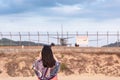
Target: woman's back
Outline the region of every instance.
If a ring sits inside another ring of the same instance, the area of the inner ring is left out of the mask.
[[[56,61],[58,60],[56,59],[55,58],[52,51],[51,46],[45,45],[42,50],[41,55],[41,56],[40,60],[35,61],[34,65],[33,66],[34,70],[36,74],[40,80],[51,80],[56,76],[59,69],[60,63]]]
[[[58,79],[55,77],[57,77],[57,73],[60,67],[60,63],[58,62],[57,62],[54,64],[56,65],[51,68],[44,67],[43,64],[42,60],[39,60],[35,61],[35,62],[33,66],[33,68],[37,76],[40,80],[54,80],[52,79],[56,80]],[[56,79],[55,79],[55,78],[56,78]]]

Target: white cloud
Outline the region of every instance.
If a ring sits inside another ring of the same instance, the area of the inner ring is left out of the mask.
[[[57,31],[61,24],[63,24],[64,27],[65,25],[65,30],[67,31],[71,31],[70,27],[71,29],[72,27],[72,31],[78,31],[76,30],[83,31],[88,31],[107,30],[120,30],[119,25],[120,27],[120,21],[119,16],[120,18],[119,11],[119,1],[118,0],[114,0],[115,1],[109,0],[111,1],[103,0],[92,0],[91,6],[89,3],[80,5],[79,3],[75,3],[71,5],[69,4],[62,4],[58,3],[54,6],[46,7],[47,4],[46,3],[44,7],[38,6],[36,6],[36,3],[33,4],[30,2],[28,5],[33,5],[33,10],[27,11],[23,13],[18,13],[7,16],[7,15],[0,17],[0,31]],[[25,5],[26,7],[27,5],[28,0],[27,1],[23,0],[12,0],[12,2],[9,1],[5,3],[2,2],[4,1],[0,1],[0,6],[4,7],[8,7],[12,4],[8,5],[6,4],[10,3],[15,4],[15,6],[13,7],[21,7],[24,9]],[[15,9],[14,8],[13,9],[12,7],[13,13]],[[19,10],[19,9],[17,8],[16,10],[20,11]],[[31,1],[35,2],[33,0],[29,0]],[[22,5],[23,3],[24,7],[20,5]],[[9,14],[9,8],[7,11],[8,11]],[[26,3],[22,2],[25,1]],[[92,5],[92,3],[93,3],[95,4]],[[118,3],[116,3],[117,1],[118,1]],[[32,9],[32,7],[29,8]],[[68,2],[67,0],[66,3]],[[101,3],[104,2],[106,3]],[[51,27],[53,28],[48,28]],[[57,25],[57,29],[56,27]],[[96,27],[97,25],[97,29]],[[119,19],[116,19],[117,18]],[[97,22],[98,21],[100,22]]]
[[[56,12],[62,14],[60,13],[65,14],[75,14],[81,10],[82,8],[78,5],[65,5],[59,4],[59,6],[53,7],[52,6],[51,10],[56,11]]]
[[[54,31],[53,32],[61,31],[61,24],[63,25],[64,29],[64,31],[70,31],[74,32],[79,31],[79,32],[94,31],[94,32],[97,31],[116,31],[120,30],[119,26],[120,24],[120,19],[118,18],[119,19],[114,19],[101,21],[97,21],[93,19],[85,18],[87,19],[83,18],[68,18],[62,17],[64,18],[60,17],[45,17],[36,15],[32,16],[29,15],[31,14],[27,14],[26,18],[25,15],[21,14],[22,15],[16,16],[4,16],[0,17],[0,32],[28,32],[28,31],[35,32],[39,31],[42,32],[46,32],[46,31],[50,32]],[[23,17],[21,16],[23,15]]]

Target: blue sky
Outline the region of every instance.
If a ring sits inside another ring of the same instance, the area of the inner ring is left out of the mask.
[[[0,32],[27,32],[29,31],[34,32],[38,31],[43,32],[47,31],[49,32],[53,32],[60,31],[62,25],[64,29],[64,31],[72,31],[70,32],[79,31],[116,31],[120,30],[120,0],[0,0]]]

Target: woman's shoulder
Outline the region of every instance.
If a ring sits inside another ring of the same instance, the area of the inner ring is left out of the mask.
[[[33,62],[36,64],[41,63],[43,61],[41,59],[37,59]]]
[[[38,68],[39,67],[43,66],[42,65],[42,60],[40,59],[38,59],[34,61],[33,66]]]
[[[56,67],[60,66],[60,62],[58,61],[56,61],[55,66],[58,66]]]
[[[55,66],[51,69],[51,73],[49,74],[53,75],[56,75],[58,72],[60,68],[60,62],[57,61],[55,64]]]
[[[36,61],[40,61],[39,62],[43,60],[41,59],[36,59]]]

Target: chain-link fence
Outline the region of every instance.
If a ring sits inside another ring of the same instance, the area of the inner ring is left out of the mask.
[[[115,43],[117,48],[118,46],[119,48],[119,31],[115,31],[117,32],[61,32],[63,33],[59,32],[0,32],[0,46],[23,46],[21,45],[28,46],[38,46],[44,44],[50,44],[52,43],[61,45],[60,39],[65,39],[65,43],[70,45],[71,46],[75,46],[76,40],[76,36],[87,36],[88,38],[88,44],[82,44],[79,46],[94,47],[99,47],[103,46],[113,43]]]

